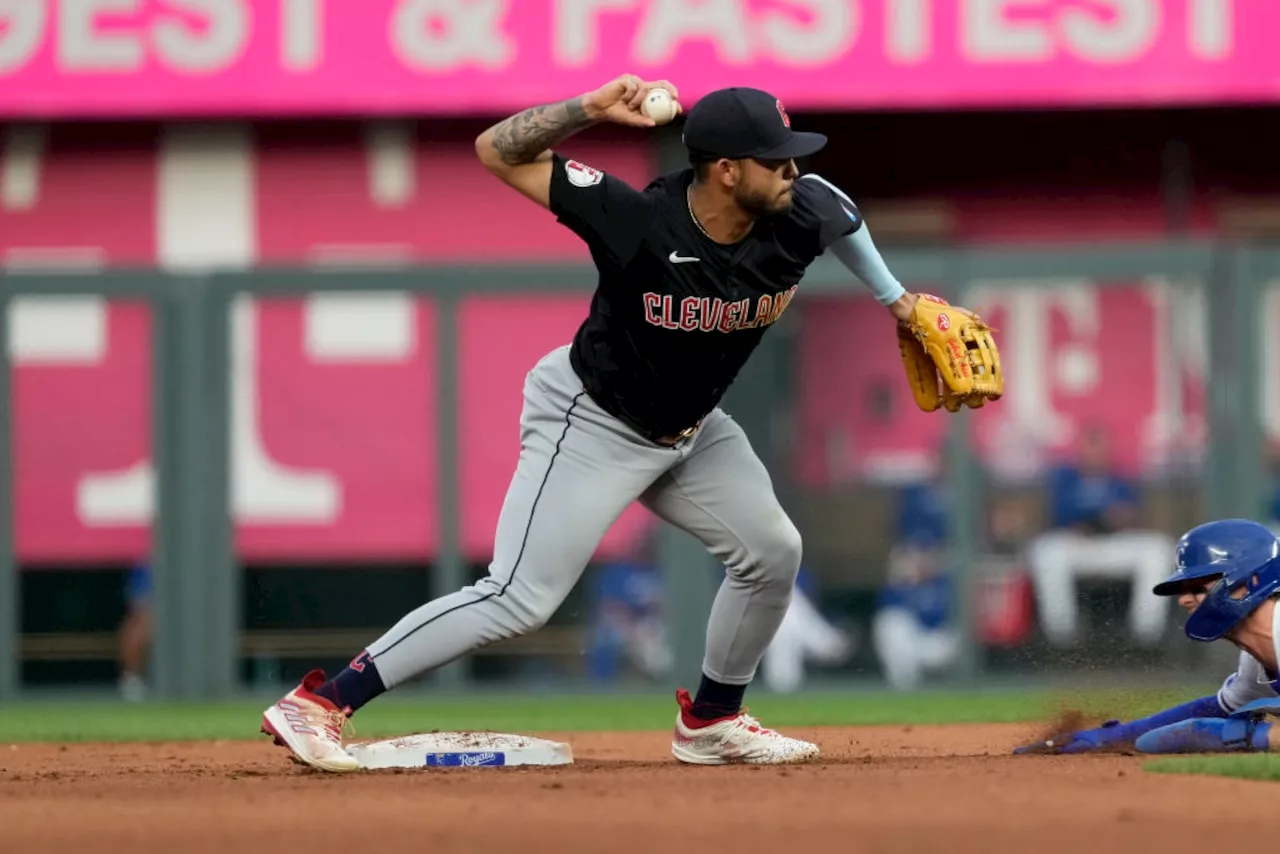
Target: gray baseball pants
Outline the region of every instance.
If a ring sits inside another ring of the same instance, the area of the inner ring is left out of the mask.
[[[367,649],[388,689],[486,645],[541,628],[572,590],[610,525],[637,499],[657,516],[695,535],[726,567],[726,576],[711,607],[703,668],[705,675],[724,684],[748,685],[786,612],[801,559],[801,537],[775,496],[770,477],[739,425],[718,408],[706,416],[699,431],[673,448],[654,444],[597,406],[584,391],[564,345],[546,354],[526,376],[519,461],[500,513],[489,575],[475,584],[425,604],[403,618]]]

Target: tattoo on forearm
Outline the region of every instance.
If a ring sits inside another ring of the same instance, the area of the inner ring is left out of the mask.
[[[532,162],[539,154],[593,123],[588,117],[579,97],[558,103],[531,108],[507,118],[494,127],[492,143],[504,163],[511,165]]]

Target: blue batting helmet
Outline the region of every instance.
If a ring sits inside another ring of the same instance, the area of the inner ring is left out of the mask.
[[[1187,582],[1216,580],[1209,589],[1204,600],[1189,617],[1185,627],[1186,634],[1194,640],[1209,641],[1219,639],[1280,589],[1280,538],[1264,525],[1245,519],[1225,519],[1202,524],[1186,532],[1178,543],[1176,551],[1176,569],[1172,575],[1153,589],[1155,595],[1164,596],[1182,594]]]

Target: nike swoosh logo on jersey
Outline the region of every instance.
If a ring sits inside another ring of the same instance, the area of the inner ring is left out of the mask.
[[[669,261],[674,264],[694,262],[700,261],[700,258],[692,256],[680,256],[677,251],[672,251],[669,257]]]

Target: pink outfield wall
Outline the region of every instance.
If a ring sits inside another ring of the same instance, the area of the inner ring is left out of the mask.
[[[689,102],[711,89],[738,84],[767,88],[793,108],[937,107],[1040,105],[1272,102],[1280,95],[1280,59],[1272,45],[1280,26],[1280,5],[1268,0],[429,0],[292,0],[276,3],[246,0],[27,0],[0,11],[0,116],[85,116],[449,114],[506,111],[586,92],[623,71],[674,81]]]
[[[233,461],[237,550],[248,560],[411,559],[430,556],[438,546],[435,437],[434,309],[429,301],[364,297],[327,305],[324,300],[273,300],[238,308],[233,376]],[[1074,447],[1082,427],[1100,422],[1111,429],[1121,465],[1135,472],[1192,464],[1203,450],[1205,355],[1192,339],[1171,347],[1170,330],[1192,328],[1204,320],[1200,307],[1155,282],[1098,283],[1081,280],[1045,290],[983,296],[988,315],[999,328],[1010,373],[1007,399],[979,414],[975,429],[979,453],[1001,475],[1025,477]],[[24,561],[124,560],[144,552],[150,515],[149,325],[143,305],[117,303],[93,307],[96,349],[59,351],[33,345],[19,353],[14,373],[18,547]],[[893,481],[925,472],[936,462],[946,418],[918,413],[901,381],[892,330],[873,301],[824,299],[797,305],[801,320],[796,441],[787,467],[809,489],[862,480]],[[587,307],[583,296],[553,295],[535,298],[467,300],[460,315],[462,539],[468,557],[484,560],[517,454],[523,378],[537,357],[568,340]],[[648,516],[634,508],[613,528],[601,554],[625,551],[646,528]],[[378,333],[363,339],[335,329],[332,312],[359,313]],[[1269,440],[1280,441],[1280,395],[1264,394],[1264,417]],[[1270,347],[1261,379],[1268,389],[1280,388],[1280,348]],[[87,329],[83,306],[79,313],[44,321]],[[1278,290],[1259,322],[1280,325]]]
[[[299,141],[266,130],[210,161],[184,162],[189,154],[162,133],[131,127],[102,128],[88,134],[58,125],[36,146],[0,148],[0,262],[17,267],[37,259],[150,266],[209,244],[209,208],[173,190],[188,168],[206,177],[211,162],[230,172],[204,184],[218,188],[248,175],[248,192],[223,199],[216,220],[245,239],[212,239],[236,263],[308,264],[340,253],[388,256],[411,262],[492,258],[586,261],[581,242],[544,212],[485,179],[466,143],[372,146],[355,125],[315,131]],[[234,440],[237,550],[251,560],[421,558],[436,549],[434,311],[430,301],[391,297],[268,301],[237,308],[232,382],[237,395]],[[1011,370],[1009,398],[979,416],[982,451],[999,442],[999,461],[1033,468],[1072,448],[1081,424],[1099,420],[1113,426],[1123,465],[1145,470],[1194,458],[1202,449],[1205,356],[1194,337],[1171,332],[1203,328],[1203,305],[1155,281],[1131,280],[1118,289],[1082,280],[1014,294],[987,293],[981,303],[999,330]],[[14,371],[18,548],[24,562],[118,561],[145,553],[150,515],[149,321],[142,305],[89,301],[21,305],[15,322]],[[803,332],[796,379],[799,408],[792,472],[814,489],[861,478],[899,479],[933,464],[944,419],[917,413],[900,382],[896,351],[881,309],[867,300],[797,302]],[[516,455],[521,382],[537,356],[567,340],[586,310],[585,295],[551,295],[514,301],[469,299],[461,314],[462,539],[467,555],[483,561]],[[965,240],[1028,238],[1087,239],[1153,236],[1162,228],[1159,208],[1128,204],[1123,224],[1043,198],[1041,209],[959,200]],[[639,185],[652,173],[643,147],[583,141],[574,153]],[[1280,437],[1280,348],[1268,347],[1262,373],[1266,435]],[[633,509],[611,532],[602,553],[624,551],[644,529],[648,517]],[[1280,328],[1280,299],[1269,298],[1262,322]],[[377,178],[380,157],[400,166]],[[333,323],[360,313],[360,324]],[[4,160],[25,149],[22,163]]]

